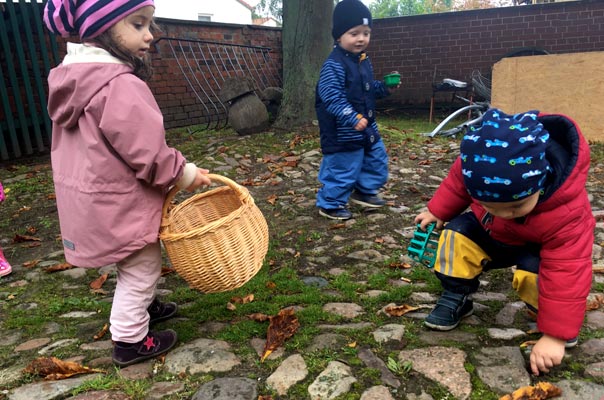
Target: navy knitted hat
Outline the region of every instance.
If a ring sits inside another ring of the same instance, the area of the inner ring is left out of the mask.
[[[354,27],[360,25],[367,25],[372,28],[372,17],[368,8],[359,0],[343,0],[336,5],[333,14],[333,22],[332,35],[334,40],[338,40],[345,32]]]
[[[540,191],[543,187],[550,167],[545,155],[549,134],[537,119],[538,111],[529,111],[512,115],[508,115],[494,108],[487,111],[484,115],[481,126],[477,128],[471,127],[463,138],[460,147],[463,178],[469,194],[475,199],[487,202],[511,202],[525,198]]]

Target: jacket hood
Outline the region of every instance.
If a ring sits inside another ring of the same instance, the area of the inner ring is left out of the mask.
[[[551,145],[547,150],[547,157],[553,172],[538,205],[540,211],[550,210],[571,202],[584,191],[590,163],[589,147],[576,123],[569,117],[557,114],[540,114],[538,118],[552,138]]]
[[[84,44],[67,43],[67,54],[60,65],[51,70],[48,78],[49,90],[48,109],[49,115],[53,122],[65,128],[70,128],[77,125],[79,118],[90,101],[107,83],[119,75],[131,73],[132,68],[103,49]]]

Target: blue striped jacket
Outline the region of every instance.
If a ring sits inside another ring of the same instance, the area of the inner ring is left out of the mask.
[[[324,63],[322,67],[316,88],[315,105],[320,129],[321,147],[324,154],[356,150],[372,144],[380,139],[377,125],[375,121],[375,100],[389,95],[384,83],[373,79],[373,69],[370,61],[366,53],[354,54],[346,51],[336,44],[330,55]],[[369,123],[366,131],[357,131],[353,128],[362,117],[368,118]]]

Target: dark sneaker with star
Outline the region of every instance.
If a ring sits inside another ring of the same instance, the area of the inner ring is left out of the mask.
[[[144,339],[136,343],[114,342],[112,357],[113,363],[120,367],[124,367],[138,363],[161,355],[167,352],[175,346],[177,342],[177,335],[175,331],[169,329],[162,331],[149,331]]]
[[[337,220],[347,220],[352,218],[352,214],[348,209],[344,208],[331,209],[319,208],[319,213],[320,215],[330,219]]]
[[[354,203],[355,203],[364,207],[373,208],[378,208],[383,207],[386,203],[386,201],[376,195],[366,194],[356,191],[351,194],[349,200]]]
[[[150,316],[149,325],[154,324],[171,318],[177,314],[178,308],[177,304],[173,302],[162,302],[156,298],[155,298],[147,310]]]
[[[472,300],[468,298],[468,295],[459,294],[448,291],[444,291],[432,312],[428,315],[424,321],[424,324],[429,328],[441,331],[448,331],[453,329],[458,326],[462,318],[472,315],[473,311],[473,304]]]

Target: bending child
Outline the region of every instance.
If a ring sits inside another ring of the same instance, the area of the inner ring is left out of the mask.
[[[323,65],[316,89],[316,110],[319,122],[321,146],[323,157],[320,168],[318,178],[322,185],[317,194],[316,205],[319,209],[319,214],[329,219],[344,220],[352,218],[352,214],[346,207],[348,200],[366,207],[375,208],[382,207],[386,202],[378,196],[380,188],[388,181],[388,158],[384,144],[380,137],[375,119],[375,99],[385,97],[390,93],[382,81],[374,80],[372,65],[365,51],[370,42],[372,19],[370,12],[366,6],[358,0],[342,0],[334,9],[332,35],[336,43],[332,52]]]
[[[566,348],[576,345],[586,309],[586,299],[591,288],[592,272],[592,249],[595,222],[585,187],[590,162],[589,147],[575,122],[562,115],[539,114],[536,110],[509,116],[496,108],[485,113],[481,128],[469,130],[461,142],[460,155],[428,204],[428,211],[420,213],[414,220],[424,228],[434,221],[440,229],[447,222],[440,237],[434,270],[445,290],[424,324],[433,329],[447,331],[456,327],[462,318],[473,314],[473,305],[470,295],[478,290],[480,274],[491,269],[516,266],[512,286],[529,308],[537,312],[537,326],[542,335],[532,349],[530,360],[531,371],[536,375],[560,364]]]
[[[44,20],[50,30],[65,37],[77,33],[83,44],[67,43],[67,55],[60,65],[50,71],[48,110],[53,123],[51,158],[61,232],[67,262],[80,267],[99,267],[113,263],[117,264],[117,281],[110,317],[110,330],[114,344],[112,359],[117,366],[127,366],[165,353],[177,343],[177,335],[173,330],[151,331],[150,324],[172,317],[177,311],[176,303],[163,303],[155,298],[155,288],[161,273],[161,250],[158,236],[163,203],[168,189],[174,185],[191,191],[200,186],[211,184],[206,171],[186,162],[182,154],[166,145],[162,114],[145,80],[151,76],[150,60],[147,53],[154,38],[150,30],[153,24],[154,4],[151,0],[49,0],[45,7]]]

